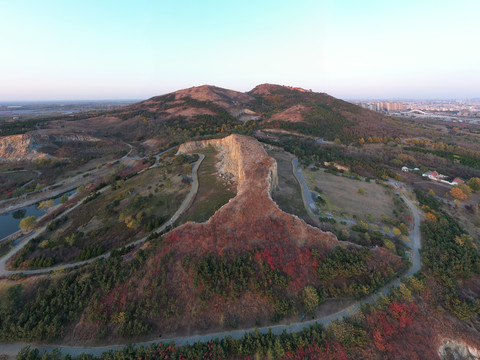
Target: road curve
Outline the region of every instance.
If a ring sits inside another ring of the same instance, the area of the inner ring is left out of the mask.
[[[6,263],[10,258],[21,250],[29,241],[42,233],[46,229],[46,225],[25,238],[14,248],[0,260],[0,277],[16,274],[34,275],[46,273],[57,270],[66,269],[88,264],[98,259],[109,257],[111,252],[106,253],[97,257],[78,262],[66,264],[61,264],[51,267],[32,270],[6,270]],[[153,230],[152,232],[161,232],[176,221],[179,217],[191,204],[198,190],[198,168],[205,157],[203,154],[199,154],[199,158],[192,169],[192,176],[193,180],[192,187],[180,206],[171,218],[161,226],[158,228]],[[59,215],[58,217],[61,217],[69,213],[82,204],[80,200],[76,205]],[[127,246],[139,244],[147,240],[147,236],[144,237],[125,246]],[[108,186],[99,191],[102,192],[109,188]]]
[[[403,276],[408,277],[419,271],[421,267],[421,258],[420,254],[421,244],[420,219],[419,211],[410,201],[398,188],[397,184],[391,181],[390,184],[396,188],[395,192],[402,198],[412,213],[414,221],[414,227],[409,237],[411,242],[405,243],[410,249],[410,260],[412,264],[408,271]],[[292,171],[301,188],[302,198],[306,209],[310,216],[317,220],[319,220],[311,210],[315,205],[312,197],[312,193],[308,187],[303,177],[302,172],[298,165],[298,159],[294,158],[292,161]]]
[[[43,200],[50,199],[62,193],[68,192],[75,188],[74,186],[73,188],[63,189],[53,193],[45,194],[41,197],[37,199],[25,199],[24,203],[14,204],[7,208],[0,208],[0,214],[17,210],[27,206],[29,206]],[[176,148],[178,146],[174,146],[155,155],[156,163],[146,169],[149,169],[154,168],[159,166],[160,157],[166,153]],[[111,163],[116,163],[124,159],[126,159],[133,150],[133,148],[130,144],[126,143],[130,148],[130,151],[125,155],[121,158],[116,160]],[[11,201],[15,201],[29,194],[25,194],[18,197],[4,200],[0,201],[0,205],[6,202]],[[7,239],[17,234],[17,236],[22,232],[19,229],[18,231],[7,236],[0,240],[0,242],[4,241],[8,241]],[[100,168],[77,175],[75,178],[83,177],[86,173],[89,175],[96,171],[100,170]],[[52,188],[60,185],[64,182],[61,182],[50,186],[47,188]],[[138,172],[140,173],[145,171],[145,169]],[[74,178],[70,178],[70,182],[71,180]],[[101,167],[104,168],[105,166]],[[39,172],[38,170],[35,171]]]
[[[20,199],[24,199],[23,202],[18,203],[14,203],[0,209],[0,214],[13,211],[36,203],[44,200],[49,199],[66,192],[73,190],[79,186],[76,181],[88,175],[92,175],[108,166],[106,164],[98,168],[82,173],[48,186],[39,191],[35,191],[21,195],[15,198],[11,198],[0,201],[0,205],[7,203],[14,202]],[[125,143],[130,148],[129,152],[122,157],[113,161],[112,164],[117,163],[129,157],[129,156],[134,149],[132,145]],[[154,156],[160,156],[176,147],[174,147]],[[37,169],[36,172],[41,174]],[[65,186],[64,188],[60,188],[61,186]]]
[[[307,185],[301,173],[301,169],[299,169],[298,164],[298,158],[293,158],[292,161],[292,171],[294,176],[298,182],[301,188],[301,193],[305,208],[308,214],[312,220],[316,223],[318,220],[312,210],[316,206],[313,200],[311,191],[309,190]]]
[[[248,333],[252,333],[256,331],[260,333],[266,333],[270,331],[277,336],[284,331],[291,333],[298,332],[314,324],[320,324],[327,325],[333,321],[338,320],[352,315],[361,310],[362,304],[373,304],[382,296],[387,295],[391,288],[400,285],[401,279],[398,278],[385,285],[375,293],[370,295],[339,311],[332,314],[307,321],[296,321],[289,324],[275,325],[256,328],[252,328],[199,335],[195,335],[182,337],[164,337],[145,342],[133,344],[136,346],[147,345],[154,343],[163,343],[174,342],[177,346],[192,344],[196,342],[206,342],[210,340],[231,337],[234,339],[238,339]],[[57,345],[44,345],[22,344],[0,344],[1,352],[10,355],[16,355],[23,347],[28,346],[39,349],[42,353],[58,349],[65,355],[77,356],[83,353],[98,356],[107,351],[112,350],[119,350],[126,346],[126,344],[84,347]],[[420,268],[420,256],[419,251],[421,247],[420,224],[420,217],[416,208],[401,192],[400,194],[413,214],[414,220],[414,228],[410,235],[411,243],[411,251],[413,252],[412,261],[412,265],[408,271],[404,274],[404,277],[409,277],[416,273]],[[304,199],[309,197],[303,193],[309,191],[301,174],[295,171],[297,166],[293,167],[294,174],[299,181]]]

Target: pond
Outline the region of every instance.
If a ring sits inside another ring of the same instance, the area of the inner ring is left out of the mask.
[[[21,220],[26,217],[31,216],[39,217],[45,214],[47,209],[38,209],[39,202],[36,204],[32,205],[6,213],[0,215],[0,239],[10,235],[19,230],[19,225]],[[54,202],[54,205],[58,205],[60,202],[60,197],[64,195],[70,196],[76,192],[76,190],[71,190],[71,191],[61,194],[53,198]]]

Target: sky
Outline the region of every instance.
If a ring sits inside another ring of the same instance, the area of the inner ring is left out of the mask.
[[[0,0],[0,101],[107,99],[143,99],[188,87],[208,84],[246,92],[262,82],[301,87],[327,93],[343,99],[416,99],[480,98],[480,20],[480,0],[361,0],[244,0],[240,1],[222,0],[100,0]]]

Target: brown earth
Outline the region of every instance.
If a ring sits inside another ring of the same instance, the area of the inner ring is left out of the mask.
[[[265,151],[257,141],[249,137],[238,135],[232,135],[227,138],[186,143],[180,147],[179,152],[190,152],[211,145],[217,148],[223,156],[221,171],[232,173],[238,185],[238,192],[236,197],[218,211],[204,224],[188,223],[176,229],[167,235],[166,239],[171,242],[182,239],[177,245],[185,250],[190,249],[190,244],[184,239],[202,239],[202,244],[196,244],[196,252],[218,251],[222,249],[242,248],[251,247],[270,240],[291,242],[296,246],[306,246],[311,245],[320,246],[326,251],[340,244],[333,234],[323,232],[306,224],[297,218],[281,211],[271,198],[270,192],[277,182],[277,165],[275,160],[267,155]]]
[[[270,120],[278,120],[294,122],[299,122],[304,121],[303,114],[308,112],[310,109],[307,107],[303,105],[295,105],[283,111],[272,116]]]
[[[254,98],[247,94],[210,85],[201,86],[184,89],[171,93],[151,98],[145,101],[130,106],[125,109],[142,109],[157,112],[164,104],[168,104],[163,111],[163,115],[165,119],[181,116],[191,117],[204,114],[213,115],[217,112],[206,106],[201,106],[201,103],[209,103],[227,111],[231,116],[238,117],[248,115],[249,111],[246,107]],[[187,99],[192,99],[198,102],[194,105],[190,104]],[[257,115],[253,112],[252,116]]]

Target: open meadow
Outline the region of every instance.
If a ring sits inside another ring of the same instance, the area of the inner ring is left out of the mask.
[[[303,174],[309,188],[314,191],[319,192],[321,197],[326,202],[320,206],[321,210],[341,216],[343,218],[355,218],[367,220],[370,222],[379,222],[382,214],[392,217],[394,206],[393,195],[391,191],[383,186],[372,182],[367,182],[336,175],[320,170],[304,169]],[[372,216],[376,220],[373,221]]]

